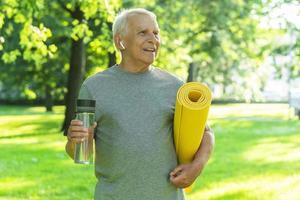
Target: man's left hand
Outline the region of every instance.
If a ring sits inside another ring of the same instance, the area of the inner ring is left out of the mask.
[[[192,162],[186,164],[182,164],[176,167],[170,174],[170,179],[171,183],[177,187],[182,188],[184,188],[190,186],[200,174],[202,171],[209,158],[214,146],[214,136],[213,132],[207,124],[204,131],[204,134],[199,148],[196,153]]]
[[[202,166],[200,170],[198,165],[197,167],[194,163],[190,163],[186,164],[182,164],[176,167],[170,174],[170,180],[172,184],[179,188],[184,188],[189,186],[192,185],[192,184],[201,172],[202,170]]]

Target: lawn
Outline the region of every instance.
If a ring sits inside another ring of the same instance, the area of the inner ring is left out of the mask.
[[[297,199],[300,195],[300,121],[294,118],[288,119],[288,106],[284,104],[229,104],[225,105],[214,105],[211,110],[209,121],[215,131],[216,145],[214,153],[202,174],[198,179],[192,192],[187,195],[188,200],[216,199]],[[45,113],[43,107],[5,106],[0,106],[0,199],[16,200],[27,199],[47,199],[51,200],[60,199],[64,200],[71,199],[92,199],[96,178],[94,177],[93,166],[75,165],[64,152],[65,138],[58,132],[63,119],[63,107],[55,107],[53,113]]]

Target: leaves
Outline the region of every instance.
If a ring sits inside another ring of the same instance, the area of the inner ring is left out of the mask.
[[[12,63],[15,61],[17,57],[21,55],[19,50],[13,50],[15,51],[5,52],[2,56],[3,61],[7,64]]]
[[[23,90],[27,87],[32,89],[38,97],[43,96],[44,84],[50,85],[53,91],[59,98],[63,98],[66,88],[67,73],[70,66],[69,62],[71,41],[81,39],[85,42],[87,62],[86,76],[106,68],[109,62],[108,55],[115,52],[112,37],[111,28],[114,17],[121,8],[144,7],[156,13],[161,32],[162,43],[158,59],[154,64],[177,74],[183,79],[187,77],[189,63],[193,63],[196,67],[196,75],[195,80],[207,82],[210,86],[219,85],[224,88],[228,88],[227,95],[239,98],[246,87],[251,91],[251,82],[256,81],[258,85],[254,92],[248,92],[253,96],[264,85],[263,74],[253,78],[264,61],[271,55],[280,54],[285,55],[289,53],[287,44],[278,44],[277,39],[293,29],[299,39],[298,30],[291,24],[283,30],[277,30],[261,27],[261,21],[274,7],[278,7],[283,4],[284,0],[275,3],[269,0],[265,1],[258,0],[254,1],[230,0],[220,1],[198,0],[177,1],[173,0],[109,0],[71,0],[66,2],[62,0],[55,1],[45,0],[1,0],[0,9],[4,12],[0,12],[0,55],[3,63],[0,62],[0,70],[6,72],[0,74],[1,82],[5,76],[18,73],[24,77],[18,86]],[[300,75],[298,63],[300,55],[299,51],[300,41],[296,39],[292,49],[294,53],[296,62],[291,66],[293,78]],[[119,53],[116,58],[120,60]],[[31,78],[34,73],[36,78]],[[295,3],[295,0],[287,3]]]

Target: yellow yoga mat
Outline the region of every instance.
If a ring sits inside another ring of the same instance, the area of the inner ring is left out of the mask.
[[[193,160],[194,156],[198,149],[200,145],[208,116],[209,110],[211,103],[212,99],[212,95],[210,89],[205,85],[198,82],[189,82],[180,87],[177,93],[177,97],[176,102],[174,120],[174,140],[176,151],[177,156],[180,164],[189,163]]]

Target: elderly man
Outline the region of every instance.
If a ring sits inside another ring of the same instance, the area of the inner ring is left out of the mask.
[[[117,16],[113,25],[113,32],[115,47],[120,50],[122,59],[120,63],[85,80],[80,91],[79,98],[92,99],[96,100],[96,116],[97,126],[95,130],[95,135],[82,127],[80,121],[72,120],[68,133],[68,141],[66,145],[66,151],[73,158],[74,143],[88,135],[95,138],[95,173],[98,180],[95,190],[95,199],[104,200],[180,200],[185,199],[182,188],[190,185],[201,172],[208,159],[214,144],[214,137],[208,126],[205,131],[202,143],[192,163],[182,165],[178,165],[173,142],[173,119],[176,95],[177,91],[183,82],[174,76],[162,70],[151,65],[156,58],[160,44],[160,31],[154,14],[144,9],[130,9],[122,12]]]

